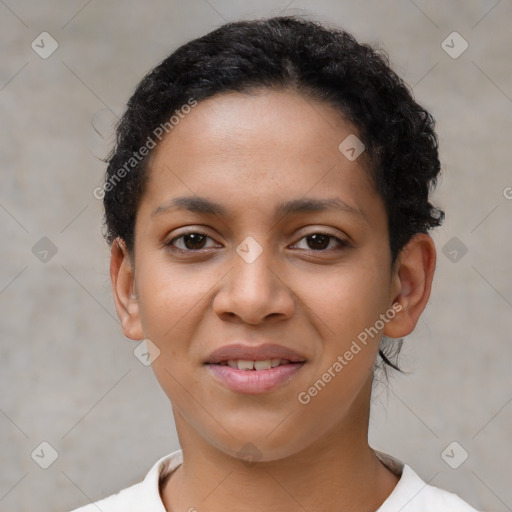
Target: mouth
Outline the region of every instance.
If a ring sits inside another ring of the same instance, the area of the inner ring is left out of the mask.
[[[208,363],[211,364],[217,364],[221,366],[228,366],[239,370],[250,371],[254,371],[269,370],[280,366],[292,364],[297,364],[285,359],[276,359],[254,360],[241,359],[235,360],[236,359],[231,359],[226,361],[222,361],[218,363]]]
[[[278,366],[285,363],[291,363],[306,362],[306,357],[291,349],[281,345],[275,344],[265,344],[254,346],[243,344],[230,344],[222,347],[212,352],[204,364],[225,364],[231,367],[236,363],[239,369],[257,370],[262,369],[267,369]],[[240,362],[242,366],[238,366]]]
[[[255,394],[271,392],[288,383],[306,363],[306,358],[292,350],[279,345],[262,345],[255,347],[240,345],[228,345],[213,352],[205,363],[213,377],[233,392],[244,394]]]

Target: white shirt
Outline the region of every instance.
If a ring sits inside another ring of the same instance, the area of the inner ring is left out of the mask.
[[[377,457],[395,474],[401,478],[390,495],[376,512],[478,512],[455,494],[435,487],[426,483],[407,465],[390,455],[374,450]],[[178,450],[158,460],[148,473],[143,481],[125,489],[109,497],[74,510],[74,512],[166,512],[160,496],[160,481],[174,471],[183,461],[182,450]]]

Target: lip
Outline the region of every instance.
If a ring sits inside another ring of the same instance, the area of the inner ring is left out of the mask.
[[[205,363],[208,364],[216,364],[230,360],[241,360],[239,359],[258,361],[270,359],[279,359],[288,360],[294,363],[306,362],[306,358],[302,355],[286,347],[276,344],[264,344],[256,346],[252,346],[243,344],[231,344],[222,347],[212,352]]]
[[[256,394],[269,393],[286,384],[297,374],[307,361],[305,357],[290,349],[276,344],[267,344],[256,346],[251,346],[240,344],[230,344],[216,350],[211,354],[205,364],[213,377],[234,392],[244,394]],[[281,359],[290,361],[291,363],[264,370],[242,370],[219,364],[231,360],[241,360],[239,359],[258,361],[272,359]]]
[[[229,388],[233,392],[245,394],[255,394],[268,393],[289,382],[305,364],[303,361],[299,363],[292,363],[265,370],[241,370],[227,366],[223,366],[219,364],[211,364],[207,365],[208,369],[213,377]]]

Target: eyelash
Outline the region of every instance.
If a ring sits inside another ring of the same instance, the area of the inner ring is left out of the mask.
[[[300,238],[299,242],[304,239],[305,239],[314,235],[321,235],[335,240],[338,244],[338,248],[324,249],[301,249],[303,250],[315,253],[329,252],[335,250],[342,250],[350,246],[348,242],[328,233],[322,232],[312,232]],[[179,240],[188,235],[195,234],[200,235],[213,240],[209,235],[200,231],[189,231],[182,234],[174,238],[164,245],[174,252],[189,253],[198,253],[205,250],[207,250],[210,248],[206,248],[194,250],[176,248],[173,244],[175,241]]]

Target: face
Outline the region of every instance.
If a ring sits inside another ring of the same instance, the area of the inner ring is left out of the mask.
[[[126,300],[122,317],[125,334],[134,339],[149,339],[158,357],[152,362],[156,377],[172,403],[180,439],[189,431],[213,447],[235,456],[249,443],[257,448],[262,460],[275,460],[308,448],[330,432],[352,432],[366,428],[373,369],[382,333],[396,325],[399,312],[389,312],[402,287],[399,274],[392,272],[385,206],[370,182],[363,155],[351,162],[337,147],[355,131],[337,111],[326,105],[290,92],[261,91],[251,94],[230,93],[200,102],[164,139],[151,159],[147,186],[137,214],[133,268],[126,258],[121,269],[123,283],[134,291]],[[240,360],[258,360],[260,369],[242,370]]]

